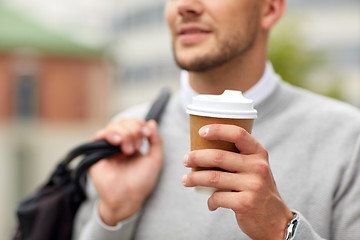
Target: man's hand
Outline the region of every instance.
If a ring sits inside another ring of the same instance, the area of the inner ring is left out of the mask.
[[[115,225],[120,221],[125,219],[133,215],[139,211],[144,201],[153,189],[155,185],[162,166],[163,157],[162,154],[162,141],[158,131],[156,122],[152,120],[148,122],[134,119],[126,119],[115,123],[111,123],[105,128],[98,131],[93,138],[95,140],[105,139],[113,145],[121,145],[122,153],[100,161],[90,168],[90,176],[100,197],[98,208],[99,214],[106,225]],[[143,139],[147,139],[149,143],[149,150],[145,155],[139,152],[143,142]]]
[[[293,215],[281,198],[279,194],[269,165],[268,154],[261,144],[242,128],[232,125],[213,124],[205,126],[199,130],[199,135],[207,140],[221,140],[231,142],[235,144],[240,153],[236,153],[214,149],[197,150],[189,153],[184,157],[184,165],[191,168],[200,167],[214,167],[223,169],[227,171],[208,170],[192,172],[185,175],[183,179],[184,186],[189,187],[199,186],[212,187],[226,190],[228,191],[216,191],[208,200],[208,206],[209,210],[213,211],[220,207],[231,209],[234,211],[238,224],[242,231],[254,240],[265,240],[269,239],[279,240],[283,239],[285,229],[288,222],[292,219]]]

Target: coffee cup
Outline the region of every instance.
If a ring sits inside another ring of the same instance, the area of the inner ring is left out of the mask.
[[[217,140],[206,140],[199,135],[199,129],[204,126],[210,124],[229,124],[238,126],[244,129],[248,132],[251,133],[254,120],[257,116],[257,112],[253,106],[253,100],[245,98],[240,91],[230,90],[225,90],[223,94],[219,95],[198,95],[192,98],[192,103],[187,106],[187,112],[190,118],[190,135],[191,151],[203,149],[218,149],[235,152],[239,152],[234,143]],[[205,187],[195,187],[195,191],[210,194],[220,189]],[[214,170],[225,171],[218,168],[193,168],[192,171]]]

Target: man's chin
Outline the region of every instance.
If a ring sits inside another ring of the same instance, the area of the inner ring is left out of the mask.
[[[188,55],[184,57],[180,56],[175,56],[175,61],[179,68],[189,71],[194,72],[202,72],[208,69],[204,69],[204,61],[205,63],[204,58],[196,57],[191,57]]]
[[[204,60],[204,56],[197,50],[199,49],[185,49],[177,48],[177,49],[174,53],[174,55],[175,61],[179,68],[189,71],[197,71],[197,70],[200,66]]]
[[[175,58],[176,64],[177,64],[179,68],[192,72],[196,72],[201,73],[211,70],[219,66],[221,64],[220,63],[216,61],[212,61],[211,59],[207,58],[199,58],[193,59],[186,61],[183,59]]]
[[[179,62],[177,62],[178,67],[184,70],[186,70],[192,72],[204,72],[208,70],[206,67],[206,69],[201,66],[202,65],[197,64],[193,64],[189,63],[190,64],[186,64]]]

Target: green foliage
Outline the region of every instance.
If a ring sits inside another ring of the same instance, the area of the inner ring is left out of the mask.
[[[308,50],[303,37],[300,32],[298,25],[294,24],[282,26],[273,31],[270,39],[269,48],[269,58],[274,66],[276,72],[282,76],[284,80],[289,82],[294,85],[302,87],[306,87],[306,83],[305,81],[310,73],[315,69],[323,64],[324,60],[322,54],[317,52],[311,52]]]
[[[276,27],[273,31],[270,38],[268,50],[268,56],[273,65],[276,72],[281,75],[283,79],[293,85],[308,89],[312,91],[338,99],[342,99],[340,88],[341,90],[339,78],[337,81],[329,81],[330,86],[320,90],[315,88],[313,84],[309,84],[309,76],[326,65],[327,57],[324,51],[310,49],[309,45],[301,30],[301,25],[293,21],[287,21],[286,25],[282,24]]]

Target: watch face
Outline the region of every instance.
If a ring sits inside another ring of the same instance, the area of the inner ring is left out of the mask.
[[[296,231],[296,228],[298,224],[299,220],[299,215],[296,213],[294,213],[294,217],[293,218],[289,223],[287,228],[286,229],[284,240],[290,240],[294,239]]]

